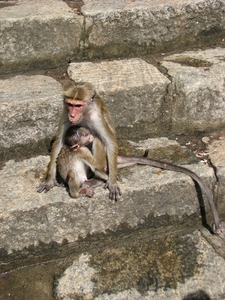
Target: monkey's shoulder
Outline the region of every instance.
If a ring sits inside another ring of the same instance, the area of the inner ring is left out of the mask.
[[[60,151],[58,157],[58,158],[62,156],[67,155],[71,152],[72,152],[70,147],[64,146],[63,146]]]
[[[72,151],[69,147],[63,146],[65,147],[62,147],[59,153],[56,161],[58,166],[61,165],[69,164],[69,163],[75,159],[76,155],[77,155],[75,151]]]
[[[93,154],[92,153],[87,147],[83,146],[74,151],[78,153],[76,154],[81,158],[93,157]]]

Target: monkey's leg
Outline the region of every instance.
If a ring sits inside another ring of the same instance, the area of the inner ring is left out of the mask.
[[[79,191],[81,183],[79,179],[78,174],[76,174],[76,172],[72,170],[71,169],[68,173],[68,183],[70,196],[73,198],[77,198],[79,195]]]
[[[77,198],[80,196],[85,195],[88,197],[92,197],[94,194],[94,190],[92,187],[88,186],[81,188],[82,183],[80,180],[77,172],[73,170],[70,170],[68,173],[68,183],[70,195],[73,198]]]
[[[104,181],[103,181],[99,179],[93,178],[91,179],[90,179],[87,181],[83,183],[82,187],[86,187],[88,186],[92,188],[95,188],[99,186],[103,186],[104,185]]]

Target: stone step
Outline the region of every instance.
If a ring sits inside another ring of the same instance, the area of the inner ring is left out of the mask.
[[[166,1],[138,0],[134,1],[126,0],[122,1],[118,0],[109,1],[99,0],[94,1],[85,0],[80,13],[70,8],[63,0],[43,0],[35,1],[25,0],[15,1],[11,0],[10,6],[0,7],[0,73],[54,67],[62,63],[84,59],[125,57],[138,56],[145,54],[165,52],[191,46],[198,47],[205,45],[213,45],[219,42],[223,42],[225,26],[224,13],[224,1],[217,0],[179,1],[172,0]]]
[[[159,228],[163,226],[179,226],[179,224],[191,224],[195,227],[201,226],[201,217],[198,198],[194,183],[188,176],[170,171],[165,171],[147,166],[136,166],[120,173],[121,180],[119,184],[123,194],[117,202],[108,200],[108,191],[100,187],[96,188],[94,198],[83,197],[78,199],[72,199],[64,187],[55,187],[47,193],[37,193],[36,188],[43,179],[50,156],[38,156],[38,157],[25,160],[20,162],[8,161],[0,173],[0,211],[1,233],[0,248],[6,251],[5,260],[12,258],[15,253],[29,253],[29,257],[35,256],[36,252],[32,254],[33,245],[38,249],[46,244],[46,254],[53,244],[60,248],[65,242],[74,245],[79,248],[79,242],[81,238],[88,242],[90,236],[94,236],[108,232],[115,232],[128,229],[132,231],[142,226],[149,228]],[[215,184],[214,170],[201,163],[185,166],[197,173],[212,189]],[[209,205],[205,199],[205,209],[209,212]],[[3,265],[2,271],[6,270],[8,266]],[[209,225],[212,221],[210,212]]]
[[[160,63],[166,72],[164,76],[155,66],[139,58],[97,62],[71,63],[68,69],[68,75],[76,81],[81,80],[91,82],[105,101],[111,112],[120,139],[140,139],[171,134],[189,134],[195,132],[205,132],[223,128],[225,124],[224,113],[225,113],[224,82],[225,65],[224,61],[225,51],[222,47],[208,50],[191,51],[164,57]],[[56,134],[63,102],[60,83],[49,76],[38,75],[32,76],[19,75],[12,78],[0,80],[0,148],[3,157],[9,155],[9,150],[18,148],[17,153],[23,153],[25,145],[27,152],[40,153],[44,140],[53,138]],[[36,146],[35,150],[28,150],[31,144]]]
[[[192,180],[185,175],[146,166],[133,167],[120,173],[120,186],[124,195],[116,202],[110,201],[108,197],[108,191],[98,187],[93,198],[71,199],[64,187],[55,187],[46,194],[38,194],[35,188],[43,178],[49,159],[47,155],[18,162],[10,160],[0,172],[0,226],[1,238],[0,242],[1,256],[0,273],[9,271],[15,268],[19,274],[20,267],[27,266],[28,278],[30,274],[29,265],[51,262],[59,263],[59,258],[63,259],[71,255],[78,257],[66,269],[61,267],[60,275],[54,283],[56,296],[61,299],[73,299],[72,295],[83,297],[98,295],[98,299],[106,299],[105,290],[113,289],[110,299],[162,299],[180,299],[189,294],[201,296],[206,294],[212,297],[223,295],[224,288],[224,256],[224,239],[210,234],[202,225],[198,196]],[[202,163],[185,166],[200,175],[212,190],[216,182],[213,170]],[[218,160],[224,152],[224,138],[210,143],[214,161],[221,173],[221,181],[224,182],[224,162]],[[152,145],[151,151],[162,148],[162,144],[175,148],[177,143],[162,139],[149,139],[139,144],[135,143],[137,154]],[[122,287],[115,280],[111,280],[112,271],[118,273],[117,277],[113,272],[113,278],[120,279],[119,274],[125,276]],[[146,285],[138,284],[136,275],[131,272],[132,269],[138,270],[138,278],[147,280]],[[206,219],[211,226],[212,214],[207,212]],[[204,199],[205,211],[209,211],[208,201]],[[93,290],[92,274],[95,274],[95,290]],[[149,280],[148,269],[155,280]],[[224,209],[224,204],[219,211],[220,217]],[[168,277],[173,284],[168,288]],[[182,281],[176,275],[181,271]],[[40,282],[42,288],[48,284]],[[98,268],[91,263],[98,262]],[[151,295],[146,298],[144,291]],[[118,261],[118,254],[123,263]],[[119,269],[114,268],[119,263]],[[200,290],[205,292],[195,294]],[[35,276],[35,283],[39,281]],[[43,277],[46,271],[42,270]]]
[[[224,2],[220,0],[175,1],[129,0],[120,1],[86,0],[79,11],[71,9],[64,1],[58,0],[13,0],[0,3],[0,74],[52,68],[70,62],[68,73],[73,79],[92,82],[112,112],[119,138],[142,141],[138,143],[126,141],[134,155],[141,155],[148,148],[150,157],[182,164],[195,162],[194,156],[176,142],[165,138],[142,140],[148,137],[218,130],[224,127],[224,48],[219,48],[186,52],[166,56],[164,52],[182,49],[187,46],[196,47],[224,43]],[[33,76],[18,75],[10,78],[0,80],[0,160],[6,163],[0,171],[0,242],[1,256],[0,273],[37,263],[62,258],[71,253],[82,256],[74,262],[71,278],[79,272],[81,281],[76,280],[76,297],[94,297],[90,275],[89,259],[90,254],[81,259],[89,249],[94,249],[96,253],[111,246],[120,247],[118,240],[120,235],[129,246],[128,238],[133,234],[153,237],[155,242],[159,235],[167,248],[157,262],[157,266],[163,266],[163,272],[153,280],[165,280],[166,292],[157,287],[154,291],[145,290],[152,299],[184,298],[188,294],[192,297],[197,288],[211,297],[219,297],[224,294],[224,245],[222,237],[209,237],[209,232],[204,233],[202,223],[205,216],[209,225],[213,223],[208,203],[203,194],[205,209],[200,212],[199,196],[193,182],[188,176],[147,166],[138,166],[120,171],[122,196],[116,203],[108,199],[108,191],[98,187],[93,198],[71,199],[65,187],[55,187],[46,194],[38,194],[35,189],[44,178],[49,156],[40,156],[49,145],[56,132],[62,105],[62,97],[60,83],[48,76],[37,75]],[[217,141],[208,147],[215,171],[202,163],[185,166],[199,175],[214,192],[219,180],[218,209],[222,221],[224,217],[224,141],[217,146]],[[184,284],[179,283],[177,288],[168,290],[167,279],[174,261],[170,256],[179,252],[182,257],[178,271],[185,269]],[[135,290],[132,285],[109,296],[98,291],[98,299],[145,299],[141,289]],[[71,294],[71,287],[67,290],[62,282],[67,270],[56,284],[57,296],[67,300]],[[146,54],[160,53],[152,65]],[[187,226],[187,233],[178,240],[176,236],[183,232]],[[188,256],[184,264],[183,259],[187,252],[194,252],[193,256]],[[145,260],[142,256],[139,267],[144,270]],[[85,275],[88,291],[82,287]],[[82,62],[101,58],[100,62]],[[148,245],[149,252],[159,254]],[[169,247],[175,237],[174,248]],[[214,283],[210,285],[210,279],[214,277]],[[22,162],[17,159],[27,157]],[[196,228],[207,238],[202,237]],[[102,60],[110,57],[109,61]],[[27,159],[36,154],[40,155]]]
[[[60,63],[69,61],[76,51],[79,45],[79,39],[82,29],[83,17],[75,15],[67,5],[66,3],[60,0],[52,0],[48,1],[44,0],[36,1],[23,0],[19,1],[15,1],[15,5],[6,7],[0,9],[0,32],[1,36],[0,53],[0,59],[1,63],[0,72],[1,74],[17,71],[21,71],[33,69],[48,68],[59,65]]]
[[[178,54],[171,55],[164,58],[161,65],[166,68],[171,79],[170,94],[172,97],[170,105],[172,110],[171,130],[182,133],[188,132],[209,131],[216,130],[220,128],[224,128],[225,123],[224,119],[225,107],[225,88],[224,84],[225,64],[225,49],[221,48],[212,49],[193,51],[189,51]]]
[[[175,300],[186,299],[223,299],[225,274],[224,272],[225,262],[202,235],[199,232],[195,231],[180,235],[175,233],[167,234],[166,238],[158,236],[153,238],[138,240],[125,244],[119,245],[91,253],[83,253],[77,258],[70,265],[55,282],[55,290],[57,299],[66,300],[70,300],[82,298],[100,300],[123,300],[127,299],[132,300],[166,300],[171,299]]]

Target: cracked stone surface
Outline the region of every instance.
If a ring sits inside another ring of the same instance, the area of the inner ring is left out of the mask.
[[[56,293],[57,299],[63,300],[65,299],[70,300],[78,298],[105,300],[124,299],[189,299],[189,297],[196,297],[202,299],[206,297],[220,299],[224,299],[225,287],[225,275],[223,269],[225,266],[225,260],[217,254],[210,244],[203,238],[199,232],[195,231],[180,238],[179,244],[175,244],[176,236],[169,236],[163,241],[158,241],[140,242],[139,245],[132,244],[127,247],[120,247],[109,249],[103,251],[92,255],[82,254],[62,275],[56,282]],[[186,254],[182,247],[187,247]],[[185,259],[182,255],[187,255]]]

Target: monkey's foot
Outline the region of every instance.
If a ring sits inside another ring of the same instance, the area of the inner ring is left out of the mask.
[[[93,188],[89,186],[87,186],[83,187],[79,192],[79,195],[83,196],[81,195],[86,195],[86,196],[91,198],[91,196],[92,198],[94,194],[94,190]]]

